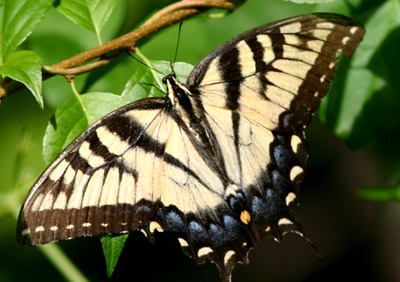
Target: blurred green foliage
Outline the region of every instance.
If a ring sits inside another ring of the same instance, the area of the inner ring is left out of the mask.
[[[62,77],[53,77],[42,84],[40,70],[42,65],[51,65],[132,30],[152,14],[173,1],[130,1],[100,0],[85,4],[81,1],[57,1],[43,0],[34,2],[27,0],[0,0],[0,73],[25,84],[27,89],[3,99],[0,109],[0,234],[2,254],[0,261],[0,281],[52,281],[61,280],[61,275],[70,280],[83,279],[53,270],[36,248],[23,248],[17,245],[14,238],[16,219],[21,204],[30,187],[51,160],[76,136],[91,123],[110,111],[131,101],[150,95],[160,95],[159,91],[145,84],[158,84],[159,80],[151,71],[127,56],[93,72],[75,77],[74,84],[79,93],[83,94],[80,101],[75,98],[70,84]],[[357,195],[368,200],[390,201],[399,199],[400,192],[398,178],[400,154],[398,141],[400,136],[400,85],[397,80],[400,76],[399,62],[400,32],[400,0],[387,1],[357,0],[313,1],[326,3],[309,5],[277,0],[269,1],[255,0],[246,2],[231,14],[219,17],[221,11],[211,11],[184,21],[177,59],[194,65],[210,52],[225,41],[245,30],[277,20],[305,13],[318,12],[330,12],[341,13],[355,18],[366,25],[367,35],[352,59],[343,58],[330,93],[324,100],[319,113],[320,120],[345,141],[350,148],[357,149],[370,147],[374,155],[375,167],[379,168],[378,178],[371,178],[371,182],[353,183],[349,184],[352,188],[365,187],[358,190]],[[165,73],[169,73],[169,64],[161,60],[173,60],[177,39],[177,26],[172,26],[141,42],[138,47],[146,60],[150,61],[155,68]],[[98,246],[93,246],[95,239],[61,244],[74,262],[81,252],[93,252],[93,262],[103,261]],[[311,134],[313,143],[321,147],[315,149],[316,157],[311,162],[311,170],[318,169],[316,163],[327,162],[330,140],[318,139],[322,131],[314,130]],[[92,266],[77,262],[90,280],[106,280],[106,269],[104,264]],[[179,63],[176,69],[183,82],[190,69],[191,65]],[[191,281],[200,281],[217,277],[216,270],[210,274],[200,274]],[[56,264],[55,252],[42,252]],[[147,279],[154,281],[165,278],[161,272]],[[181,273],[172,268],[167,270],[175,279]],[[146,258],[142,253],[135,253],[129,256],[141,256],[145,262]],[[358,179],[370,179],[361,173]],[[97,274],[89,273],[90,269],[97,269]],[[337,178],[346,177],[342,175],[333,175]],[[137,280],[146,280],[145,275]]]

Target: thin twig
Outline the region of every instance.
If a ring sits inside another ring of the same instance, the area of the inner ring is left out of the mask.
[[[76,75],[84,73],[108,64],[118,58],[122,53],[123,52],[118,52],[117,54],[111,57],[104,59],[100,59],[97,61],[81,66],[73,68],[61,68],[54,65],[52,66],[43,66],[43,71],[52,74],[64,75],[67,76]]]

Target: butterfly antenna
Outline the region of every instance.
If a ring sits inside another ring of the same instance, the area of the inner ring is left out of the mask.
[[[142,61],[134,56],[128,51],[127,50],[127,54],[132,58],[141,64],[156,72],[165,76],[166,74],[158,70]]]
[[[317,257],[319,259],[323,259],[325,256],[323,252],[310,240],[312,239],[310,239],[302,233],[300,233],[294,232],[296,233],[305,239],[309,244],[312,248],[314,253]]]
[[[165,92],[162,88],[155,84],[151,83],[140,82],[138,83],[142,86],[150,86],[155,88],[159,91],[165,95],[167,94],[166,91]],[[146,92],[148,92],[150,94],[152,93],[148,90],[149,89],[144,88]]]
[[[176,47],[173,61],[170,63],[171,65],[172,74],[176,74],[175,73],[173,66],[175,64],[178,52],[178,49],[180,41],[181,29],[183,22],[180,22],[178,30],[178,34],[177,43]]]

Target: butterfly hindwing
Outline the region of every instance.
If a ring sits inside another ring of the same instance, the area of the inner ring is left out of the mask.
[[[245,32],[217,48],[194,68],[186,84],[179,83],[173,74],[164,78],[168,91],[166,98],[151,98],[132,103],[111,113],[94,124],[72,143],[41,176],[31,190],[21,210],[17,233],[18,241],[23,244],[37,245],[81,236],[142,230],[151,242],[155,231],[170,231],[176,235],[184,251],[199,263],[209,260],[217,264],[223,281],[229,281],[233,267],[239,262],[248,263],[248,251],[263,237],[272,237],[279,241],[284,233],[291,231],[304,235],[295,215],[299,191],[298,185],[303,179],[307,156],[307,148],[303,128],[308,124],[327,92],[335,72],[338,52],[350,55],[354,52],[365,32],[361,24],[344,16],[329,14],[311,14],[280,21]]]

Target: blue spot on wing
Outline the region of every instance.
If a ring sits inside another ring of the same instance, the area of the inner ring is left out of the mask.
[[[208,239],[208,236],[206,231],[203,226],[199,223],[195,221],[191,221],[188,226],[189,234],[190,239],[191,237],[191,241],[197,242],[204,241]]]
[[[240,230],[240,226],[239,222],[232,217],[228,215],[224,215],[223,220],[226,232],[226,236],[227,240],[233,240],[237,238]]]
[[[177,213],[173,211],[169,211],[166,216],[166,220],[167,228],[172,231],[175,232],[184,232],[185,228],[185,225],[180,215]]]
[[[224,243],[229,240],[227,239],[225,230],[219,226],[215,224],[211,223],[210,226],[209,233],[211,241],[214,246],[219,246],[224,244]]]
[[[260,223],[265,221],[269,216],[270,215],[268,209],[268,208],[264,200],[259,197],[254,197],[252,201],[251,212],[252,210],[253,219],[256,223]]]
[[[146,205],[140,205],[142,206],[138,206],[136,209],[136,212],[139,213],[141,212],[145,213],[149,213],[151,212],[151,208]]]

